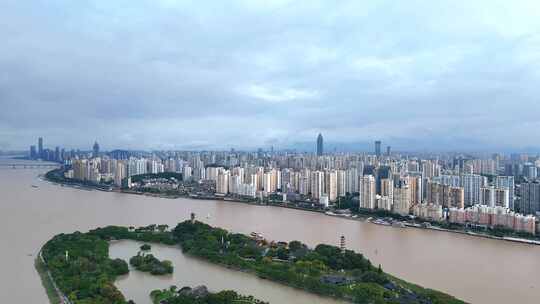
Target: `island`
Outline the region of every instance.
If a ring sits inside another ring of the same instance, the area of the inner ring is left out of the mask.
[[[152,291],[150,295],[154,304],[217,304],[234,303],[241,304],[239,303],[250,304],[268,304],[268,302],[264,302],[254,298],[253,296],[246,296],[240,295],[234,291],[227,290],[216,293],[209,292],[206,286],[198,286],[194,288],[187,287],[183,287],[179,289],[175,286],[171,286],[169,289],[157,290]]]
[[[147,244],[142,244],[144,245],[140,246],[141,251],[150,251],[151,249],[151,245]]]
[[[129,263],[138,270],[144,272],[148,272],[154,275],[158,275],[173,274],[173,267],[172,262],[167,260],[161,261],[151,254],[147,254],[140,252],[135,256],[130,259]]]
[[[192,213],[192,219],[180,223],[170,231],[156,229],[157,225],[139,228],[114,226],[100,228],[84,233],[79,232],[57,235],[43,246],[42,253],[45,266],[50,271],[52,279],[62,293],[73,303],[127,303],[124,297],[114,284],[116,277],[126,272],[126,261],[110,259],[108,255],[109,241],[118,240],[132,240],[150,243],[159,243],[178,246],[186,254],[236,270],[244,271],[259,277],[317,294],[356,303],[383,303],[460,304],[465,302],[444,293],[414,285],[384,272],[381,265],[375,266],[361,254],[348,249],[324,244],[311,248],[299,241],[285,242],[268,241],[259,234],[246,235],[235,233],[197,221]]]

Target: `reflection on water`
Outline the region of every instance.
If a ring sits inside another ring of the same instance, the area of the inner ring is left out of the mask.
[[[320,297],[306,292],[261,279],[254,275],[230,269],[206,262],[202,260],[184,255],[178,247],[153,244],[151,253],[159,259],[173,261],[174,271],[172,275],[160,276],[155,276],[130,268],[130,273],[118,279],[115,284],[128,299],[132,299],[138,304],[151,304],[149,293],[155,289],[163,289],[173,285],[180,287],[206,285],[211,291],[234,290],[242,294],[251,295],[271,303],[304,303],[329,304],[344,303],[333,299]],[[110,258],[121,258],[128,262],[131,257],[137,254],[142,243],[127,240],[112,242],[110,248]]]

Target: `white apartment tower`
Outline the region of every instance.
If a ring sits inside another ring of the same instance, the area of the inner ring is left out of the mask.
[[[359,194],[360,194],[359,199],[360,208],[369,209],[375,209],[376,190],[375,179],[373,175],[366,175],[368,176],[363,176],[359,178],[359,187],[360,185]]]

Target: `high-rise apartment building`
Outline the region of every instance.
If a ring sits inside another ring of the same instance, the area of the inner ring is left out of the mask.
[[[73,178],[77,180],[85,180],[87,175],[86,170],[86,166],[87,160],[74,160],[72,164],[73,172]]]
[[[422,203],[422,179],[421,175],[409,175],[409,186],[411,197],[411,204],[414,205]]]
[[[471,174],[465,174],[461,176],[461,183],[465,193],[465,205],[470,206],[481,203],[481,193],[480,189],[486,185],[487,185],[487,178],[483,176],[479,175]]]
[[[449,196],[448,207],[463,208],[464,208],[464,189],[461,187],[450,187],[449,192]]]
[[[510,203],[509,190],[504,188],[496,188],[491,186],[489,187],[485,187],[481,188],[481,204],[486,206],[493,207],[499,206],[500,207],[509,208]]]
[[[359,190],[359,174],[357,168],[350,168],[346,170],[346,192],[350,194],[357,193]]]
[[[336,201],[338,196],[337,193],[337,174],[336,170],[330,170],[332,171],[327,171],[325,177],[325,185],[326,193],[330,202],[334,202]]]
[[[517,211],[525,215],[530,214],[534,214],[540,210],[540,182],[528,182],[520,184],[520,198],[516,207]]]
[[[409,215],[411,206],[409,186],[404,183],[401,180],[394,189],[394,200],[393,204],[394,212],[399,214],[403,216]]]
[[[493,187],[482,187],[480,190],[480,195],[481,193],[480,199],[480,203],[481,205],[485,205],[490,207],[494,207],[495,205],[495,188]]]
[[[338,170],[336,171],[337,177],[337,196],[340,197],[344,197],[346,194],[346,175],[344,170]]]
[[[192,168],[189,166],[184,166],[182,169],[182,178],[183,180],[188,182],[192,180]]]
[[[514,176],[497,176],[496,178],[495,176],[494,184],[495,188],[502,189],[507,189],[509,192],[509,208],[514,211],[515,205],[514,207],[515,197],[515,183]]]
[[[371,175],[367,175],[359,178],[359,187],[360,185],[359,194],[359,202],[360,208],[369,209],[375,209],[376,190],[376,186],[375,177]]]
[[[218,173],[217,177],[216,186],[216,193],[220,194],[225,195],[229,193],[229,184],[230,172],[227,170],[223,170]]]
[[[324,192],[324,172],[320,171],[312,171],[310,175],[310,182],[311,180],[310,190],[312,198],[317,199],[319,199]]]
[[[385,179],[381,179],[381,196],[384,197],[388,197],[389,199],[393,200],[393,196],[394,184],[393,180],[389,178],[383,178]]]
[[[114,181],[116,186],[121,187],[122,185],[123,180],[127,177],[127,169],[125,163],[122,161],[118,161],[116,164],[115,172],[114,177]]]
[[[496,188],[494,189],[495,193],[495,206],[498,206],[506,208],[510,208],[510,193],[508,189],[504,189]]]

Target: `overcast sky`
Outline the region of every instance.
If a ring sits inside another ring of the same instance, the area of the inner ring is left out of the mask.
[[[378,139],[401,150],[436,149],[520,149],[540,146],[540,4],[538,0],[414,1],[195,1],[119,0],[87,1],[60,0],[38,1],[0,0],[0,149],[25,149],[43,135],[46,144],[89,149],[96,139],[103,148],[192,149],[291,147],[298,143],[314,142],[317,134],[322,131],[326,141],[353,145]]]

